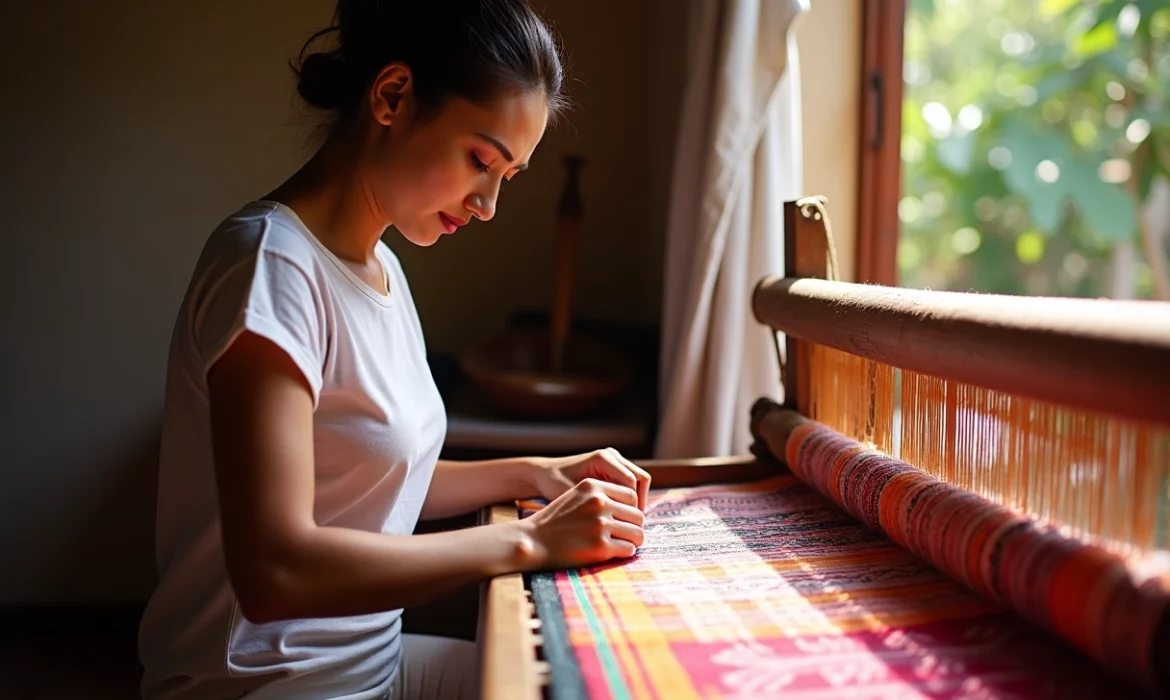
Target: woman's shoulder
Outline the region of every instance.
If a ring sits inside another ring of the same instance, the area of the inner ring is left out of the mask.
[[[292,210],[276,202],[259,200],[247,203],[225,218],[217,227],[208,240],[206,252],[227,262],[239,261],[272,255],[278,256],[308,270],[316,264],[317,251],[303,224]]]
[[[224,304],[231,315],[244,297],[280,287],[287,293],[301,292],[304,299],[316,299],[319,294],[320,264],[313,244],[297,228],[297,222],[274,203],[259,201],[245,204],[220,222],[206,240],[190,279],[187,297],[193,313],[205,313],[210,306]]]

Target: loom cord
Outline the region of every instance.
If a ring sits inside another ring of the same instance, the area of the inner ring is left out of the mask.
[[[840,274],[836,249],[830,221],[823,197],[817,196],[803,197],[795,202],[804,217],[822,220],[826,242],[826,247],[828,259],[827,277],[829,281],[840,281]],[[779,368],[781,386],[787,392],[789,385],[788,381],[787,362],[779,339],[780,331],[773,330],[771,334]],[[786,235],[794,235],[794,232],[786,232]],[[791,261],[785,264],[792,265]]]
[[[1010,609],[1038,627],[1056,635],[1109,669],[1164,695],[1170,692],[1170,594],[1166,587],[1166,574],[1138,578],[1119,555],[1067,536],[1050,527],[861,444],[764,397],[751,408],[751,430],[756,454],[768,453],[788,465],[792,472],[855,517],[978,593]]]
[[[828,280],[833,281],[840,281],[840,276],[834,239],[832,234],[829,216],[823,198],[818,196],[800,198],[796,203],[805,217],[822,220],[826,241],[826,248],[828,256]],[[809,214],[810,210],[815,210],[815,213]]]

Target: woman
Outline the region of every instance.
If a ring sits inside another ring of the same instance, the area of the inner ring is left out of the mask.
[[[423,337],[403,271],[380,237],[390,225],[415,245],[427,246],[473,219],[491,219],[501,184],[524,170],[548,123],[563,106],[561,63],[549,31],[523,0],[340,0],[336,13],[339,48],[302,59],[297,90],[308,103],[335,115],[328,137],[313,158],[278,189],[227,218],[208,239],[180,310],[171,343],[160,473],[156,548],[161,580],[141,623],[142,692],[148,698],[349,698],[472,696],[476,674],[474,647],[468,643],[400,634],[400,610],[505,572],[586,565],[633,555],[640,542],[649,475],[610,449],[567,459],[520,459],[460,463],[437,460],[446,428],[444,409],[426,364]],[[417,519],[442,518],[513,498],[551,498],[550,506],[525,521],[413,537]]]

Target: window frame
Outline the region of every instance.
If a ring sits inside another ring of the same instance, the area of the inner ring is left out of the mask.
[[[901,146],[903,82],[903,41],[907,0],[864,0],[860,119],[856,281],[898,287],[897,253],[899,234],[898,203],[901,196]]]

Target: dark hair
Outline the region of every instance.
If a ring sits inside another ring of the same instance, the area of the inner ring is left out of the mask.
[[[387,65],[398,60],[411,67],[414,97],[424,112],[436,110],[452,95],[481,103],[513,90],[519,92],[539,91],[547,98],[550,120],[568,105],[563,93],[563,71],[559,50],[549,28],[525,0],[338,0],[334,25],[313,35],[302,48],[299,66],[292,66],[298,77],[297,93],[311,106],[334,113],[334,127],[354,115],[374,77]],[[339,44],[331,51],[304,54],[316,39],[335,32]]]

